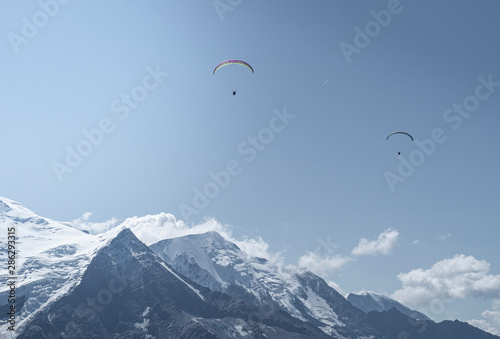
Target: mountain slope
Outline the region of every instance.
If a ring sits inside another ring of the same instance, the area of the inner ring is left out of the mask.
[[[326,338],[327,336],[317,328],[296,319],[283,312],[278,312],[265,308],[247,304],[240,300],[218,292],[211,291],[194,283],[176,272],[162,261],[145,245],[136,238],[130,230],[125,229],[93,258],[80,283],[67,295],[62,297],[45,312],[38,314],[25,331],[19,338],[50,338],[56,336],[60,338],[237,338],[246,336],[276,338]]]
[[[96,250],[106,242],[106,235],[96,236],[85,233],[66,224],[40,217],[30,210],[11,200],[0,197],[0,228],[5,230],[14,228],[16,237],[16,293],[17,297],[16,306],[17,311],[16,318],[21,321],[16,324],[16,328],[21,329],[37,313],[73,288],[80,280]],[[8,307],[7,301],[8,287],[3,283],[0,287],[0,311]],[[0,261],[6,262],[7,248],[5,238],[8,232],[2,232],[0,246]],[[0,327],[0,333],[7,333],[5,321],[7,312],[1,312],[2,325]],[[0,280],[6,281],[7,275],[7,270],[0,270]]]
[[[391,308],[395,308],[404,314],[408,316],[417,320],[431,320],[426,315],[420,312],[412,310],[393,299],[370,291],[359,293],[357,294],[351,293],[347,296],[347,300],[354,306],[360,309],[366,313],[373,311],[381,312],[390,310]]]
[[[251,257],[239,249],[237,245],[226,240],[216,232],[208,232],[204,234],[190,235],[161,241],[150,246],[155,253],[176,270],[202,286],[237,297],[258,305],[264,305],[273,309],[282,310],[301,320],[306,321],[321,328],[324,332],[334,336],[363,337],[374,331],[364,321],[364,313],[354,307],[342,296],[329,286],[322,279],[310,272],[301,272],[285,269],[262,258]]]
[[[367,320],[382,334],[389,338],[433,339],[499,339],[500,337],[491,334],[472,326],[467,323],[458,321],[445,321],[438,323],[428,320],[416,320],[403,314],[395,308],[389,310],[380,312],[372,311],[367,314]]]

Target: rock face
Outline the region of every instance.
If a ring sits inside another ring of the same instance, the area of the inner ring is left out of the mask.
[[[105,247],[98,252],[88,267],[80,283],[68,294],[62,297],[43,313],[39,313],[22,334],[17,338],[235,338],[248,336],[265,336],[269,338],[322,338],[329,337],[317,328],[292,317],[286,313],[247,304],[241,300],[200,286],[177,273],[160,259],[145,245],[136,238],[130,230],[125,229]]]
[[[395,308],[404,314],[414,319],[419,320],[431,320],[427,316],[420,312],[412,310],[393,299],[373,292],[364,292],[359,294],[351,293],[347,296],[347,300],[354,306],[358,308],[366,313],[373,311],[381,312],[390,310],[391,308]]]

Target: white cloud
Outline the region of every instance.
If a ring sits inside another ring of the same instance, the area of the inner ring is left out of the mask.
[[[299,268],[305,268],[311,271],[320,276],[327,276],[338,271],[347,263],[353,259],[349,257],[344,257],[340,255],[323,256],[319,257],[316,253],[308,252],[300,258],[298,264]]]
[[[116,226],[118,219],[114,217],[106,221],[102,222],[90,222],[88,221],[92,214],[91,212],[85,212],[82,216],[69,222],[72,226],[78,229],[83,230],[89,231],[90,234],[97,234],[105,232],[112,228]]]
[[[477,319],[469,320],[468,323],[484,330],[495,335],[500,335],[500,299],[492,300],[492,306],[490,310],[483,311],[481,315],[484,319]]]
[[[226,239],[233,242],[243,251],[253,257],[261,257],[269,259],[270,255],[269,250],[269,244],[260,237],[256,239],[250,239],[238,240],[230,238],[223,237]]]
[[[277,263],[282,262],[282,253],[271,253],[269,250],[269,244],[261,238],[245,238],[242,240],[238,240],[233,237],[231,233],[231,229],[228,225],[224,225],[212,218],[208,219],[201,223],[196,225],[188,226],[181,220],[177,220],[174,215],[166,213],[161,213],[154,215],[148,215],[141,217],[132,217],[125,220],[122,224],[125,227],[130,228],[137,237],[148,246],[161,240],[195,234],[202,234],[210,231],[214,231],[220,234],[225,239],[234,243],[243,251],[252,256],[265,258]]]
[[[471,256],[465,256],[464,254],[454,255],[453,258],[445,259],[436,263],[429,269],[416,269],[406,273],[399,273],[398,278],[403,285],[402,289],[394,291],[393,298],[403,303],[421,306],[428,306],[437,300],[445,300],[459,298],[461,299],[470,297],[475,298],[500,298],[500,275],[495,275],[489,274],[490,267],[489,263],[483,260],[478,260]]]
[[[351,254],[356,256],[367,255],[386,255],[391,253],[398,240],[399,232],[390,228],[385,230],[380,234],[376,240],[369,241],[369,239],[361,238],[357,247],[352,250]]]
[[[337,272],[341,270],[346,263],[356,260],[352,257],[332,254],[337,245],[333,243],[329,236],[326,241],[320,238],[317,239],[319,244],[314,252],[308,252],[298,259],[298,268],[305,268],[319,275],[324,277]],[[399,232],[390,228],[383,231],[376,240],[370,241],[364,238],[361,238],[357,247],[352,250],[351,254],[355,256],[368,255],[384,255],[389,254],[397,243]],[[326,251],[327,255],[321,255],[322,250]]]
[[[224,229],[220,224],[212,222],[212,220],[208,220],[208,222],[190,227],[180,220],[176,220],[175,216],[171,214],[162,212],[158,214],[139,217],[135,216],[126,219],[122,224],[125,228],[130,228],[137,237],[148,246],[161,240],[170,238],[179,237],[191,234],[199,234],[211,231],[216,231],[223,234]]]

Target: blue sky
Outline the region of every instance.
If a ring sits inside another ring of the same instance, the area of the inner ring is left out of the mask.
[[[38,2],[3,1],[0,5],[1,31],[0,98],[2,161],[0,168],[0,195],[18,201],[43,216],[59,220],[73,220],[90,211],[94,222],[168,212],[192,225],[211,217],[231,226],[234,237],[263,237],[272,252],[284,251],[285,263],[307,262],[311,267],[322,267],[323,276],[346,292],[366,289],[391,295],[403,291],[407,298],[434,319],[478,320],[484,326],[500,325],[500,259],[498,255],[500,171],[498,126],[500,98],[499,4],[492,0],[476,3],[469,1],[314,1],[150,1],[146,4],[129,1],[92,2],[43,0]],[[248,61],[256,71],[242,83],[235,97],[211,71],[220,61],[233,58]],[[185,206],[192,206],[197,192],[214,185],[213,174],[229,168],[235,173],[196,214],[185,213]],[[420,143],[433,140],[426,153],[405,138],[384,138],[395,129],[410,132]],[[429,304],[443,299],[444,309],[430,313]],[[68,164],[68,154],[78,149],[86,154]],[[254,148],[248,138],[260,136],[268,142]],[[422,297],[418,292],[423,285],[436,293]],[[284,128],[269,134],[272,122]],[[435,281],[450,282],[451,287],[431,285]],[[406,160],[414,169],[398,170]],[[68,167],[57,175],[55,163]],[[241,149],[256,151],[252,158]],[[92,145],[84,133],[95,136]],[[423,279],[414,278],[420,268]]]

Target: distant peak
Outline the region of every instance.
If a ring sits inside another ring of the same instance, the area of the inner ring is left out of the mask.
[[[117,227],[117,228],[107,232],[107,238],[108,240],[104,243],[102,248],[107,247],[124,246],[130,250],[133,248],[149,248],[143,243],[142,243],[130,229],[125,227],[121,228],[122,227]]]

